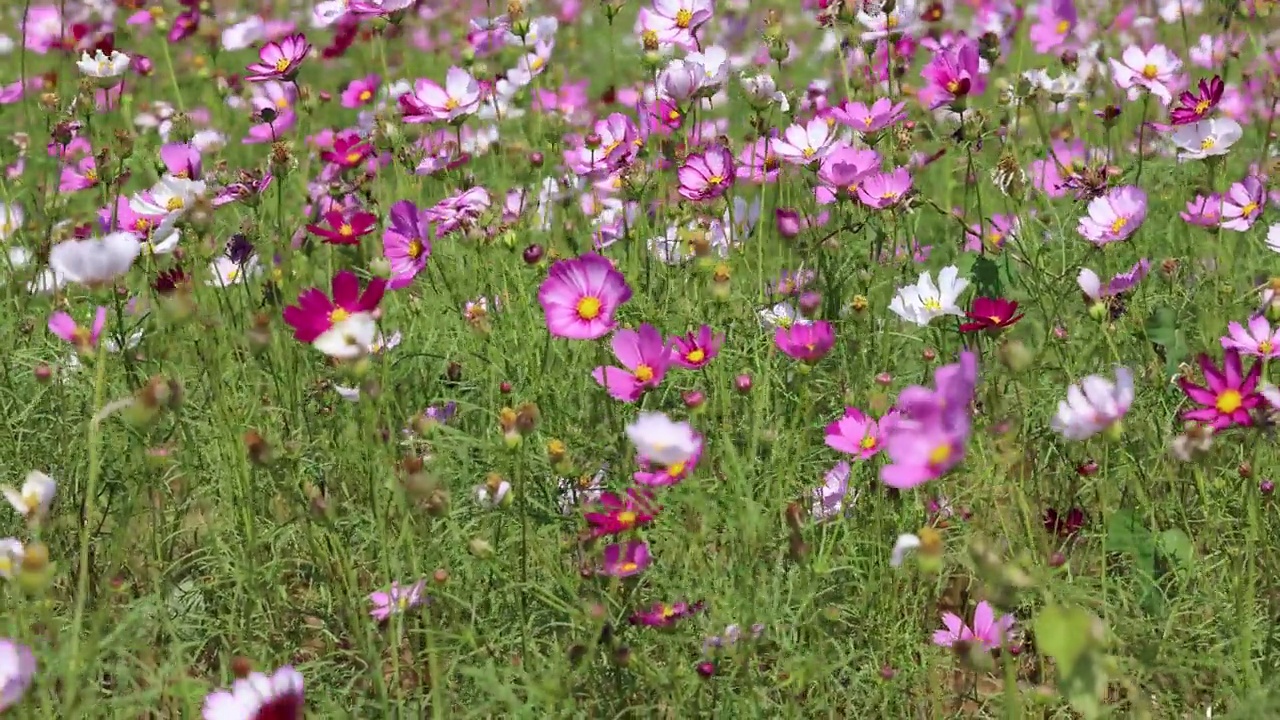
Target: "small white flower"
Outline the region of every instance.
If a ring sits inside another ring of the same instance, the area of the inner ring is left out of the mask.
[[[1116,369],[1116,379],[1114,383],[1103,377],[1092,375],[1069,387],[1066,400],[1060,401],[1057,412],[1050,424],[1051,428],[1069,440],[1084,440],[1106,430],[1123,418],[1135,398],[1132,373],[1126,368],[1121,367]]]
[[[1171,134],[1171,140],[1180,150],[1179,155],[1180,159],[1202,159],[1212,156],[1225,155],[1235,143],[1242,137],[1243,131],[1239,123],[1227,117],[1205,119],[1190,125],[1180,125]]]
[[[167,217],[174,213],[180,213],[190,208],[194,200],[206,192],[206,184],[202,181],[194,180],[166,175],[148,191],[136,195],[130,198],[130,208],[135,212],[142,215],[163,215]]]
[[[699,440],[691,425],[686,422],[675,422],[662,412],[647,412],[639,415],[635,421],[627,426],[626,433],[640,456],[664,466],[687,462],[699,448]]]
[[[779,109],[783,113],[789,112],[790,108],[789,102],[785,94],[778,90],[776,83],[773,77],[767,73],[753,75],[743,74],[739,80],[747,95],[748,101],[761,107],[766,107],[771,104],[777,104]]]
[[[477,503],[484,507],[491,509],[499,507],[503,502],[511,490],[511,486],[509,482],[505,480],[500,480],[492,491],[487,484],[476,485],[475,492]]]
[[[251,256],[243,265],[235,262],[225,256],[220,256],[211,265],[211,271],[214,277],[207,281],[207,285],[224,287],[239,284],[261,273],[261,266],[256,256]]]
[[[1276,223],[1269,227],[1266,239],[1267,246],[1274,252],[1280,253],[1280,223]]]
[[[113,51],[109,56],[98,50],[95,55],[91,56],[86,52],[82,53],[81,58],[77,63],[78,69],[87,77],[102,80],[115,78],[123,74],[129,67],[130,57],[118,51]]]
[[[937,286],[928,270],[921,273],[916,284],[901,288],[890,304],[890,310],[900,317],[921,327],[927,326],[933,319],[946,315],[964,316],[964,312],[956,303],[959,296],[969,285],[969,280],[958,277],[958,266],[947,266],[940,271]]]
[[[688,53],[687,59],[700,66],[704,73],[699,93],[704,96],[710,96],[723,87],[728,78],[729,65],[727,52],[721,47],[717,45],[711,45],[702,52]]]
[[[809,324],[813,322],[806,318],[792,305],[785,302],[781,302],[760,311],[759,316],[766,329],[771,330],[781,327],[785,329],[797,324]]]
[[[907,553],[919,548],[922,544],[921,540],[917,535],[911,534],[903,534],[898,536],[891,551],[890,561],[890,565],[895,568],[901,566],[905,560]]]
[[[0,539],[0,578],[11,579],[16,571],[20,566],[25,555],[25,549],[22,543],[14,538]]]
[[[327,356],[345,360],[357,358],[366,355],[377,337],[377,324],[372,314],[361,312],[352,315],[333,325],[313,341],[313,346]]]
[[[1083,96],[1085,91],[1083,79],[1077,75],[1064,73],[1056,77],[1052,76],[1044,69],[1025,71],[1022,75],[1033,87],[1042,91],[1052,103],[1059,104],[1069,99]]]
[[[8,486],[0,488],[6,500],[22,515],[30,520],[38,520],[46,515],[53,500],[57,485],[53,479],[42,472],[34,470],[27,475],[20,491]]]
[[[14,235],[22,226],[25,220],[25,215],[21,207],[14,205],[7,205],[0,202],[0,242],[6,241]]]
[[[141,251],[141,243],[133,233],[121,231],[109,234],[104,237],[81,240],[75,239],[56,244],[50,249],[49,264],[52,275],[46,279],[49,285],[56,288],[66,283],[100,284],[114,280],[128,272]]]

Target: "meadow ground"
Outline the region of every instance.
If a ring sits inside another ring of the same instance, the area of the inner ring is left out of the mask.
[[[290,9],[288,3],[68,2],[6,6],[0,86],[0,239],[4,244],[0,466],[7,491],[0,540],[0,709],[28,718],[754,717],[1277,717],[1280,598],[1271,358],[1280,357],[1276,136],[1280,73],[1275,3],[1208,0],[893,3],[604,2],[454,3],[354,0]]]

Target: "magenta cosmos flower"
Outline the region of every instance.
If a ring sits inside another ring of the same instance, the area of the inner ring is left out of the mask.
[[[629,617],[629,622],[633,625],[661,628],[669,628],[681,619],[699,612],[703,607],[703,602],[697,602],[692,604],[682,601],[671,603],[655,603],[648,609],[635,612]]]
[[[938,368],[934,374],[934,389],[917,386],[906,388],[899,395],[897,404],[898,416],[881,431],[885,434],[884,449],[889,461],[880,471],[881,482],[894,489],[909,489],[944,475],[963,461],[971,428],[971,407],[977,380],[977,358],[972,352],[963,351],[958,362]]]
[[[355,274],[348,270],[341,270],[334,276],[331,283],[332,299],[318,288],[309,288],[299,295],[297,305],[287,306],[283,311],[283,318],[287,324],[294,328],[294,338],[305,343],[311,343],[338,323],[361,313],[374,314],[384,294],[387,282],[381,278],[372,278],[362,293],[360,282]]]
[[[1078,231],[1081,236],[1097,245],[1103,245],[1128,239],[1140,228],[1145,219],[1147,211],[1147,195],[1139,186],[1128,185],[1112,189],[1102,196],[1090,201],[1086,215],[1079,220]]]
[[[1204,375],[1206,386],[1199,386],[1180,376],[1177,382],[1189,399],[1202,407],[1184,411],[1181,417],[1185,420],[1211,424],[1215,429],[1220,430],[1236,425],[1249,426],[1254,423],[1250,411],[1262,402],[1262,397],[1256,391],[1264,362],[1259,360],[1253,364],[1247,375],[1242,374],[1240,351],[1228,348],[1224,354],[1224,362],[1221,372],[1207,355],[1202,354],[1197,358]]]
[[[1207,117],[1212,110],[1217,107],[1222,98],[1225,91],[1225,84],[1220,76],[1215,75],[1210,80],[1200,79],[1195,93],[1189,90],[1182,92],[1179,98],[1179,106],[1174,108],[1171,112],[1171,125],[1179,125],[1193,124]]]
[[[432,224],[427,213],[407,199],[394,203],[390,210],[390,222],[383,235],[383,252],[390,266],[391,275],[388,287],[394,290],[410,285],[418,273],[425,269],[432,249],[430,236]]]
[[[616,325],[614,315],[618,307],[630,299],[632,292],[621,273],[617,271],[609,260],[595,253],[588,253],[577,258],[558,261],[551,266],[548,276],[539,287],[538,298],[544,310],[548,331],[554,336],[568,339],[589,340],[597,339],[609,333]]]
[[[784,328],[780,326],[776,328],[774,338],[776,346],[784,353],[793,358],[808,363],[815,363],[825,356],[833,347],[835,338],[834,331],[830,323],[826,321],[818,321],[813,323],[796,323]]]
[[[639,469],[633,473],[633,480],[640,485],[650,487],[665,487],[677,484],[691,475],[696,468],[701,456],[704,444],[702,436],[695,433],[691,436],[693,448],[686,460],[673,462],[663,465],[642,455],[636,458]]]
[[[1247,329],[1239,323],[1233,321],[1228,324],[1228,335],[1221,338],[1222,347],[1227,350],[1234,350],[1243,355],[1260,357],[1264,359],[1273,359],[1280,356],[1280,327],[1273,330],[1265,315],[1256,315],[1249,320]]]
[[[603,552],[602,563],[598,571],[600,574],[615,577],[628,577],[636,575],[644,571],[652,563],[647,544],[641,541],[632,540],[625,543],[616,543],[608,545]]]
[[[88,327],[81,327],[67,312],[57,311],[50,315],[48,322],[48,329],[56,336],[74,345],[81,350],[91,349],[95,347],[103,330],[107,317],[107,307],[99,306],[96,311],[92,324]]]
[[[474,113],[479,109],[483,99],[480,84],[466,69],[454,66],[447,70],[444,87],[426,78],[416,80],[413,91],[398,97],[405,123],[452,122]]]
[[[584,518],[591,527],[593,537],[622,534],[651,523],[659,509],[654,505],[651,491],[632,488],[623,496],[608,492],[601,495],[592,510],[584,512]]]
[[[905,102],[894,102],[888,98],[879,98],[869,106],[863,103],[846,100],[831,109],[831,115],[843,125],[861,133],[875,133],[906,119]]]
[[[1046,0],[1038,4],[1037,21],[1029,28],[1029,38],[1032,42],[1037,53],[1047,54],[1065,45],[1078,22],[1078,14],[1073,0]]]
[[[838,420],[828,425],[825,430],[826,436],[825,441],[828,446],[838,451],[850,454],[864,460],[869,459],[879,453],[883,446],[883,438],[887,429],[897,414],[892,410],[877,422],[856,407],[847,407],[844,415]]]
[[[866,175],[857,186],[857,194],[860,201],[869,207],[877,209],[884,209],[898,204],[911,189],[913,184],[912,178],[908,169],[904,167],[900,167],[888,172],[873,173]]]
[[[357,108],[372,102],[380,84],[380,77],[374,73],[363,78],[351,81],[341,94],[341,105],[346,108]]]
[[[235,681],[229,690],[218,690],[211,693],[205,699],[202,711],[203,720],[301,720],[305,705],[303,676],[290,666],[283,666],[270,675],[257,672],[250,673],[247,677]]]
[[[1221,228],[1229,230],[1244,232],[1251,228],[1261,215],[1266,203],[1266,189],[1263,181],[1256,176],[1250,175],[1243,180],[1232,184],[1222,201],[1222,215]]]
[[[303,34],[293,34],[279,41],[272,41],[265,44],[259,52],[259,62],[249,64],[246,69],[250,72],[245,79],[252,82],[260,82],[272,80],[292,81],[296,76],[301,64],[311,49],[310,45]]]
[[[371,604],[370,617],[379,622],[385,622],[393,615],[403,613],[422,604],[426,599],[425,591],[426,579],[421,579],[409,586],[402,586],[397,583],[393,582],[387,590],[374,592],[367,596]]]
[[[682,197],[695,201],[709,201],[720,197],[733,185],[736,171],[733,155],[729,149],[723,146],[714,146],[701,153],[690,153],[677,172],[679,184],[678,191]]]
[[[714,333],[711,327],[707,325],[702,325],[697,332],[670,338],[670,344],[672,349],[671,359],[674,364],[687,369],[699,369],[705,366],[717,355],[725,337],[724,333]]]
[[[925,81],[925,86],[919,90],[918,96],[928,109],[932,110],[964,100],[971,95],[981,95],[985,88],[985,77],[981,72],[977,43],[971,39],[965,38],[934,55],[921,71],[921,76]]]
[[[983,600],[975,608],[972,628],[968,626],[956,613],[946,612],[942,614],[943,628],[934,633],[933,642],[940,647],[952,647],[959,642],[970,642],[979,644],[985,649],[989,651],[1001,648],[1009,631],[1016,622],[1012,615],[1004,615],[997,619],[993,607]]]
[[[656,328],[646,323],[641,325],[638,330],[620,329],[614,333],[611,343],[614,354],[624,367],[603,366],[595,368],[592,374],[593,379],[607,390],[609,395],[624,402],[635,402],[647,390],[657,387],[663,379],[671,361],[671,347]]]

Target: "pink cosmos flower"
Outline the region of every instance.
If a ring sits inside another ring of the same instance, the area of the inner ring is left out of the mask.
[[[867,460],[879,453],[883,446],[883,440],[887,430],[897,416],[896,411],[890,411],[877,422],[855,407],[847,407],[844,415],[838,420],[829,424],[825,430],[826,435],[825,439],[826,445],[838,451],[853,455],[862,460]]]
[[[1263,180],[1253,174],[1243,180],[1232,184],[1222,201],[1222,217],[1221,228],[1242,232],[1249,230],[1260,217],[1266,204],[1266,188]]]
[[[703,324],[696,333],[691,332],[683,336],[675,336],[670,339],[671,351],[671,359],[674,364],[687,369],[699,369],[706,366],[718,353],[725,337],[724,333],[714,333],[711,327]]]
[[[1145,191],[1137,186],[1129,185],[1111,189],[1103,196],[1091,200],[1087,209],[1088,214],[1079,220],[1078,231],[1081,236],[1099,246],[1128,239],[1139,229],[1145,220],[1147,209],[1147,197]]]
[[[1181,60],[1164,45],[1158,44],[1144,52],[1139,46],[1131,45],[1124,51],[1120,60],[1110,58],[1109,63],[1113,72],[1113,80],[1117,87],[1126,90],[1130,101],[1136,101],[1144,89],[1159,99],[1163,105],[1169,105],[1172,101],[1171,85],[1176,83],[1182,64]]]
[[[192,145],[185,143],[167,143],[161,146],[159,153],[160,158],[168,173],[174,177],[182,179],[200,180],[203,176],[201,151]]]
[[[593,379],[607,390],[610,396],[624,402],[635,402],[647,390],[657,387],[661,382],[671,362],[671,348],[656,328],[647,323],[641,325],[638,330],[622,329],[616,331],[611,341],[612,351],[625,368],[609,366],[597,367],[592,374]]]
[[[819,204],[829,204],[842,197],[857,198],[860,185],[870,176],[878,173],[881,161],[879,154],[872,149],[856,149],[842,143],[833,147],[820,163],[817,174],[820,183],[814,189],[816,199]]]
[[[584,513],[584,518],[591,527],[593,537],[622,534],[651,523],[659,510],[653,503],[653,495],[651,491],[632,488],[623,496],[609,492],[603,493],[592,505],[592,509]]]
[[[398,101],[402,110],[405,123],[451,122],[475,113],[480,107],[483,99],[479,83],[467,70],[454,66],[447,70],[444,87],[429,79],[419,79],[415,82],[413,91],[399,96]]]
[[[106,322],[107,316],[107,307],[99,306],[96,311],[92,324],[88,327],[79,326],[67,312],[57,311],[51,314],[48,320],[48,329],[56,336],[74,345],[78,350],[83,351],[95,348]]]
[[[881,481],[891,488],[908,489],[940,477],[958,465],[964,458],[971,427],[971,406],[977,379],[977,358],[971,351],[962,351],[959,362],[938,368],[934,375],[934,389],[917,386],[906,388],[899,395],[897,406],[898,416],[881,431],[885,433],[884,450],[890,462],[880,470]]]
[[[578,175],[596,175],[613,172],[630,164],[643,144],[637,125],[630,117],[622,113],[612,113],[606,117],[595,122],[589,139],[596,142],[587,142],[586,138],[579,146],[563,151],[565,164]]]
[[[431,253],[431,222],[427,214],[410,201],[402,199],[391,206],[389,225],[383,233],[383,252],[390,265],[391,275],[388,286],[392,290],[404,288],[411,284],[418,273],[425,269]]]
[[[691,604],[681,601],[669,604],[665,603],[654,603],[649,609],[633,613],[628,620],[633,625],[661,628],[669,628],[679,620],[703,610],[703,602],[698,602]]]
[[[1243,375],[1239,350],[1232,348],[1224,352],[1223,368],[1220,372],[1208,355],[1202,354],[1198,357],[1198,363],[1203,372],[1206,386],[1196,385],[1184,377],[1178,377],[1178,384],[1190,400],[1202,407],[1184,411],[1181,416],[1185,420],[1210,424],[1218,431],[1235,425],[1248,426],[1254,424],[1250,411],[1262,403],[1262,396],[1256,391],[1265,360],[1255,361],[1247,375]]]
[[[1070,189],[1065,182],[1085,165],[1086,158],[1089,154],[1083,141],[1066,141],[1054,140],[1051,144],[1051,151],[1047,158],[1034,160],[1030,163],[1028,170],[1034,187],[1045,193],[1049,198],[1058,198],[1067,195]]]
[[[91,154],[74,161],[74,165],[67,165],[61,168],[59,183],[59,193],[65,193],[74,192],[98,186],[99,180],[96,168],[96,160]]]
[[[890,171],[867,174],[857,186],[858,199],[867,206],[876,209],[884,209],[897,205],[913,187],[913,181],[910,171],[905,167],[898,167]]]
[[[830,123],[821,118],[813,118],[803,125],[797,123],[787,127],[781,138],[774,138],[771,143],[771,150],[780,160],[796,165],[806,165],[821,160],[835,140]]]
[[[1227,350],[1235,350],[1243,355],[1260,357],[1265,360],[1280,357],[1280,326],[1273,330],[1265,315],[1258,314],[1249,320],[1247,329],[1237,322],[1233,321],[1228,324],[1228,335],[1221,338],[1222,347]]]
[[[1131,289],[1149,273],[1150,263],[1148,259],[1144,258],[1137,261],[1130,270],[1116,275],[1104,286],[1099,277],[1094,271],[1088,268],[1082,268],[1077,279],[1077,283],[1088,300],[1098,302],[1104,299],[1117,296]]]
[[[203,720],[226,720],[230,718],[260,720],[302,720],[305,706],[304,683],[302,675],[290,666],[283,666],[270,675],[254,671],[245,678],[236,680],[229,690],[216,690],[206,696],[202,709]]]
[[[771,150],[772,140],[766,137],[761,137],[743,147],[738,156],[737,171],[738,179],[758,184],[763,184],[775,182],[780,171],[780,164],[778,158]]]
[[[878,98],[869,106],[863,103],[845,100],[840,104],[831,108],[831,116],[840,123],[858,132],[865,134],[879,132],[906,119],[905,102],[894,102],[888,98]]]
[[[703,440],[701,436],[694,434],[694,450],[686,460],[669,464],[664,466],[643,456],[637,457],[638,470],[633,473],[633,480],[638,484],[650,487],[665,487],[677,484],[691,475],[696,468],[703,450]]]
[[[286,323],[294,328],[294,337],[301,342],[310,343],[338,323],[360,313],[375,314],[386,288],[386,280],[376,277],[371,279],[365,289],[361,291],[360,282],[355,273],[348,270],[340,270],[331,281],[332,299],[318,288],[309,288],[299,295],[297,305],[286,306],[283,311],[283,317]]]
[[[603,551],[602,564],[598,570],[599,574],[621,578],[634,576],[644,571],[652,562],[647,544],[641,541],[633,540],[625,543],[616,543],[608,545]]]
[[[1008,240],[1017,236],[1020,222],[1016,215],[997,214],[992,215],[986,225],[985,234],[980,224],[970,225],[967,232],[964,249],[968,251],[981,252],[984,247],[996,251],[1001,250]]]
[[[377,622],[385,622],[393,615],[403,613],[422,604],[427,599],[425,594],[426,580],[420,579],[412,585],[405,587],[393,582],[387,590],[374,592],[367,596],[371,604],[370,615]]]
[[[597,339],[611,332],[616,326],[614,315],[618,307],[630,299],[632,292],[622,274],[616,270],[609,260],[595,253],[588,253],[575,259],[559,260],[552,265],[547,277],[539,287],[538,298],[543,308],[549,333],[555,336],[569,339],[592,340]]]
[[[677,171],[677,176],[679,183],[678,192],[682,197],[694,201],[708,201],[721,197],[733,185],[736,173],[733,155],[727,147],[716,145],[702,152],[690,153]]]
[[[848,462],[842,461],[833,466],[824,476],[823,485],[812,490],[810,516],[815,522],[821,522],[838,516],[846,510],[846,497],[848,497],[848,482],[851,472],[851,468]],[[850,505],[856,498],[856,491],[854,497],[849,499]]]
[[[981,601],[975,608],[972,628],[966,625],[961,617],[951,612],[944,612],[941,617],[945,628],[935,632],[933,638],[935,645],[942,647],[952,647],[959,642],[968,642],[980,644],[983,648],[989,651],[1001,648],[1007,635],[1015,623],[1015,618],[1010,615],[1003,615],[997,621],[993,607],[985,601]]]
[[[971,96],[980,96],[985,89],[986,77],[981,71],[980,60],[976,41],[966,38],[934,55],[920,73],[926,84],[918,93],[919,100],[930,110],[962,102]]]
[[[252,82],[261,82],[271,80],[293,81],[302,63],[312,48],[303,34],[293,34],[280,40],[266,43],[259,51],[259,62],[250,64],[246,68],[250,74],[246,75],[245,80]]]
[[[1206,196],[1197,194],[1192,200],[1187,201],[1185,211],[1180,212],[1180,217],[1189,224],[1205,227],[1216,227],[1220,224],[1222,208],[1222,196],[1216,193],[1212,193]]]
[[[1208,81],[1201,79],[1198,84],[1197,93],[1193,93],[1189,90],[1182,92],[1179,98],[1179,106],[1174,108],[1171,112],[1171,124],[1175,126],[1195,123],[1207,117],[1222,99],[1225,89],[1225,84],[1220,76],[1216,75]]]
[[[338,245],[359,245],[362,237],[373,231],[377,223],[377,217],[371,213],[358,210],[349,210],[335,209],[322,214],[321,218],[325,224],[311,223],[305,226],[307,231],[319,237],[327,243]]]
[[[340,100],[343,107],[354,109],[369,104],[374,98],[380,83],[380,76],[376,74],[371,74],[366,77],[351,81],[342,92]]]
[[[655,0],[652,7],[652,12],[656,21],[650,26],[670,42],[681,44],[693,44],[693,34],[702,25],[712,18],[714,10],[713,0]]]
[[[775,344],[782,352],[795,359],[808,363],[815,363],[824,357],[833,347],[835,338],[834,331],[829,322],[822,320],[811,323],[796,323],[787,327],[777,326],[774,337]]]
[[[1078,23],[1078,14],[1073,0],[1042,0],[1038,5],[1036,22],[1029,28],[1029,36],[1037,53],[1047,54],[1065,46]]]

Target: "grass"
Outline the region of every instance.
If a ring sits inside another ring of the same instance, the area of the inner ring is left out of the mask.
[[[628,174],[626,191],[646,205],[607,254],[635,292],[616,315],[623,328],[650,322],[669,337],[709,325],[727,339],[703,370],[675,370],[633,405],[608,398],[589,370],[615,363],[607,342],[551,338],[536,295],[551,262],[589,251],[593,226],[573,188],[532,209],[538,189],[565,175],[563,134],[591,132],[546,112],[462,127],[500,127],[500,140],[444,173],[415,176],[412,139],[433,126],[403,124],[394,104],[378,114],[372,141],[394,159],[367,178],[347,172],[328,187],[376,215],[379,226],[357,246],[304,242],[309,191],[325,165],[307,136],[357,123],[337,96],[356,77],[441,80],[462,46],[466,18],[501,12],[479,6],[395,25],[372,19],[342,58],[306,60],[298,78],[298,123],[273,145],[240,143],[253,121],[217,82],[255,60],[255,50],[220,51],[208,17],[196,37],[168,44],[163,29],[116,24],[115,47],[154,60],[152,75],[126,74],[123,97],[94,112],[70,54],[9,54],[2,80],[48,73],[45,86],[0,109],[7,126],[25,131],[25,166],[0,182],[0,200],[26,213],[6,244],[31,253],[26,265],[14,253],[3,293],[0,468],[13,486],[34,468],[58,480],[55,502],[41,523],[4,513],[0,531],[26,544],[26,557],[3,590],[3,634],[33,648],[39,668],[14,717],[196,717],[207,694],[246,670],[299,669],[311,717],[1154,717],[1271,717],[1280,706],[1271,678],[1280,659],[1277,517],[1267,481],[1277,455],[1269,424],[1223,431],[1189,462],[1169,453],[1189,403],[1171,375],[1199,381],[1193,355],[1221,356],[1219,337],[1259,309],[1255,287],[1277,264],[1263,242],[1274,205],[1246,232],[1195,227],[1177,216],[1197,191],[1223,191],[1272,155],[1271,122],[1255,109],[1240,141],[1219,164],[1174,161],[1166,131],[1138,130],[1140,114],[1164,123],[1160,102],[1133,101],[1100,76],[1075,103],[1010,98],[1022,70],[1062,67],[1015,32],[960,131],[924,111],[910,90],[932,52],[921,49],[887,91],[842,71],[806,12],[751,10],[731,54],[767,51],[757,32],[795,42],[790,60],[767,65],[803,121],[809,81],[829,80],[831,100],[904,97],[912,121],[878,138],[884,168],[906,165],[913,152],[941,158],[913,170],[914,198],[894,211],[837,204],[828,225],[783,237],[774,210],[815,213],[811,173],[786,165],[777,184],[737,183],[731,193],[762,205],[761,219],[728,256],[664,265],[648,240],[668,234],[696,247],[726,203],[679,200],[674,169]],[[69,284],[52,294],[27,292],[53,244],[158,178],[159,135],[133,121],[160,101],[175,107],[174,138],[207,126],[228,139],[202,158],[212,194],[245,171],[273,173],[273,185],[249,201],[185,211],[179,253],[142,257],[109,288]],[[488,188],[494,203],[466,228],[434,242],[426,270],[381,302],[380,328],[403,336],[397,348],[338,363],[292,338],[281,308],[341,269],[377,273],[390,206],[407,198],[425,209],[465,187]],[[823,428],[851,405],[877,416],[966,347],[979,356],[980,377],[966,459],[943,478],[900,492],[879,482],[884,455],[861,462],[825,446]],[[631,486],[636,461],[624,431],[641,410],[687,419],[705,437],[705,454],[689,478],[657,493],[662,509],[643,531],[653,565],[629,580],[594,575],[606,539],[587,543],[582,512],[563,496],[598,475],[615,492]],[[1080,138],[1148,196],[1148,215],[1133,238],[1097,249],[1075,231],[1084,201],[1046,197],[1016,172],[1048,157],[1049,138]],[[535,88],[588,79],[590,118],[634,110],[597,99],[652,77],[632,38],[632,6],[610,23],[606,6],[591,5],[558,30],[552,63]],[[952,263],[973,283],[960,305],[979,295],[1015,299],[1026,316],[1000,335],[960,334],[950,317],[919,329],[888,311],[898,288]],[[799,268],[815,271],[816,313],[835,325],[835,347],[810,369],[779,351],[759,312],[784,300],[766,285]],[[1121,426],[1086,441],[1067,441],[1048,426],[1069,384],[1117,365],[1132,370],[1138,394]],[[1242,52],[1216,69],[1186,67],[1194,80],[1220,73],[1260,108],[1274,107],[1276,68],[1263,62],[1263,19],[1233,18]],[[735,154],[761,129],[791,123],[778,109],[755,111],[734,79],[726,103],[692,111],[669,141],[649,140],[648,153],[673,155],[692,120],[717,120]],[[998,652],[932,644],[943,611],[968,617],[983,598],[1018,621]],[[98,157],[99,185],[59,192],[60,161],[42,149],[75,121]],[[1107,313],[1091,313],[1074,281],[1083,266],[1108,279],[1146,257],[1152,272]],[[227,289],[207,284],[209,264],[238,232],[272,271]],[[84,323],[97,305],[109,309],[105,335],[123,352],[71,347],[44,329],[59,308]],[[808,517],[813,491],[839,460],[852,462],[845,514],[824,523]],[[1202,16],[1156,25],[1156,35],[1184,60],[1200,33],[1222,34],[1216,2]],[[370,618],[370,593],[424,579],[429,602],[379,623]],[[632,612],[681,600],[705,605],[665,630],[630,625]],[[1020,222],[1004,246],[965,251],[967,225],[990,229],[994,214]],[[942,542],[890,567],[895,537],[935,527]],[[1048,532],[1043,514],[1077,509],[1083,524],[1069,539]],[[469,66],[479,78],[516,63],[509,49]],[[520,217],[502,217],[503,198],[514,188],[532,189]],[[924,262],[877,257],[917,243],[933,248]],[[477,486],[512,487],[500,508],[476,501]],[[745,638],[716,652],[703,644],[737,624]],[[444,423],[422,423],[423,411],[453,403],[457,413]],[[1124,110],[1109,130],[1090,113],[1113,102]],[[1129,40],[1104,34],[1102,54],[1118,58]],[[1081,14],[1109,27],[1115,8],[1081,8]],[[736,13],[722,8],[706,31],[716,37]],[[307,31],[317,48],[329,44],[330,31]],[[488,312],[463,311],[485,297]]]

